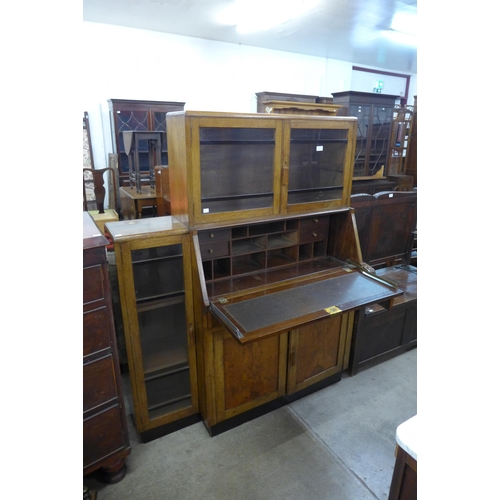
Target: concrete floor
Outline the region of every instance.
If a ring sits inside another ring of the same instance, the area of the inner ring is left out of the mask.
[[[337,383],[231,430],[211,438],[201,422],[145,444],[141,444],[130,417],[129,423],[132,451],[127,460],[128,473],[121,482],[113,485],[103,485],[90,478],[83,483],[98,490],[97,500],[329,500],[387,499],[394,467],[395,435],[397,426],[417,413],[417,348],[351,377],[346,375]],[[130,394],[126,391],[127,405],[131,407]]]

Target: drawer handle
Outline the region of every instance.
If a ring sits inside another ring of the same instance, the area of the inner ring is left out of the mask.
[[[210,238],[214,238],[215,237],[214,233],[210,233]]]
[[[317,237],[317,233],[315,232],[312,233],[313,237]]]
[[[320,221],[316,218],[314,218],[313,221],[314,222],[316,223]]]
[[[208,252],[211,254],[213,254],[214,250],[213,252],[213,249],[208,249]]]

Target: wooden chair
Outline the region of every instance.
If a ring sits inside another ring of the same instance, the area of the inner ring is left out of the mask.
[[[105,235],[105,223],[110,222],[119,221],[119,215],[116,209],[117,205],[117,192],[116,175],[113,168],[110,167],[102,169],[83,168],[83,210],[88,212],[94,220],[103,235]],[[105,178],[105,173],[108,173],[108,186],[110,186],[107,203],[109,208],[104,207],[106,195]]]

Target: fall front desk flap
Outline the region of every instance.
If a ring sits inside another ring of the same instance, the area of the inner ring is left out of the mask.
[[[235,299],[220,297],[210,299],[210,310],[230,331],[241,344],[258,338],[278,333],[330,315],[351,311],[370,304],[383,303],[385,307],[391,307],[393,298],[403,294],[402,290],[362,274],[355,269],[342,275],[303,284],[282,290],[266,292],[262,295],[246,299],[241,297]]]

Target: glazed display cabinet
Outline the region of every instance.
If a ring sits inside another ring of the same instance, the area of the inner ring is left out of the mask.
[[[315,116],[307,118],[289,115],[234,114],[185,111],[167,114],[171,205],[172,214],[191,226],[228,220],[236,221],[242,219],[329,209],[347,205],[349,200],[356,128],[356,119]]]
[[[334,103],[344,105],[344,113],[348,116],[353,116],[357,118],[358,122],[356,137],[354,168],[353,174],[354,178],[375,176],[384,167],[383,173],[387,175],[388,171],[388,159],[393,111],[396,100],[400,96],[349,91],[332,93]]]
[[[170,216],[112,223],[106,226],[114,242],[120,298],[134,406],[134,422],[144,442],[195,421],[198,410],[193,308],[191,288],[191,256],[189,232],[185,226]]]

